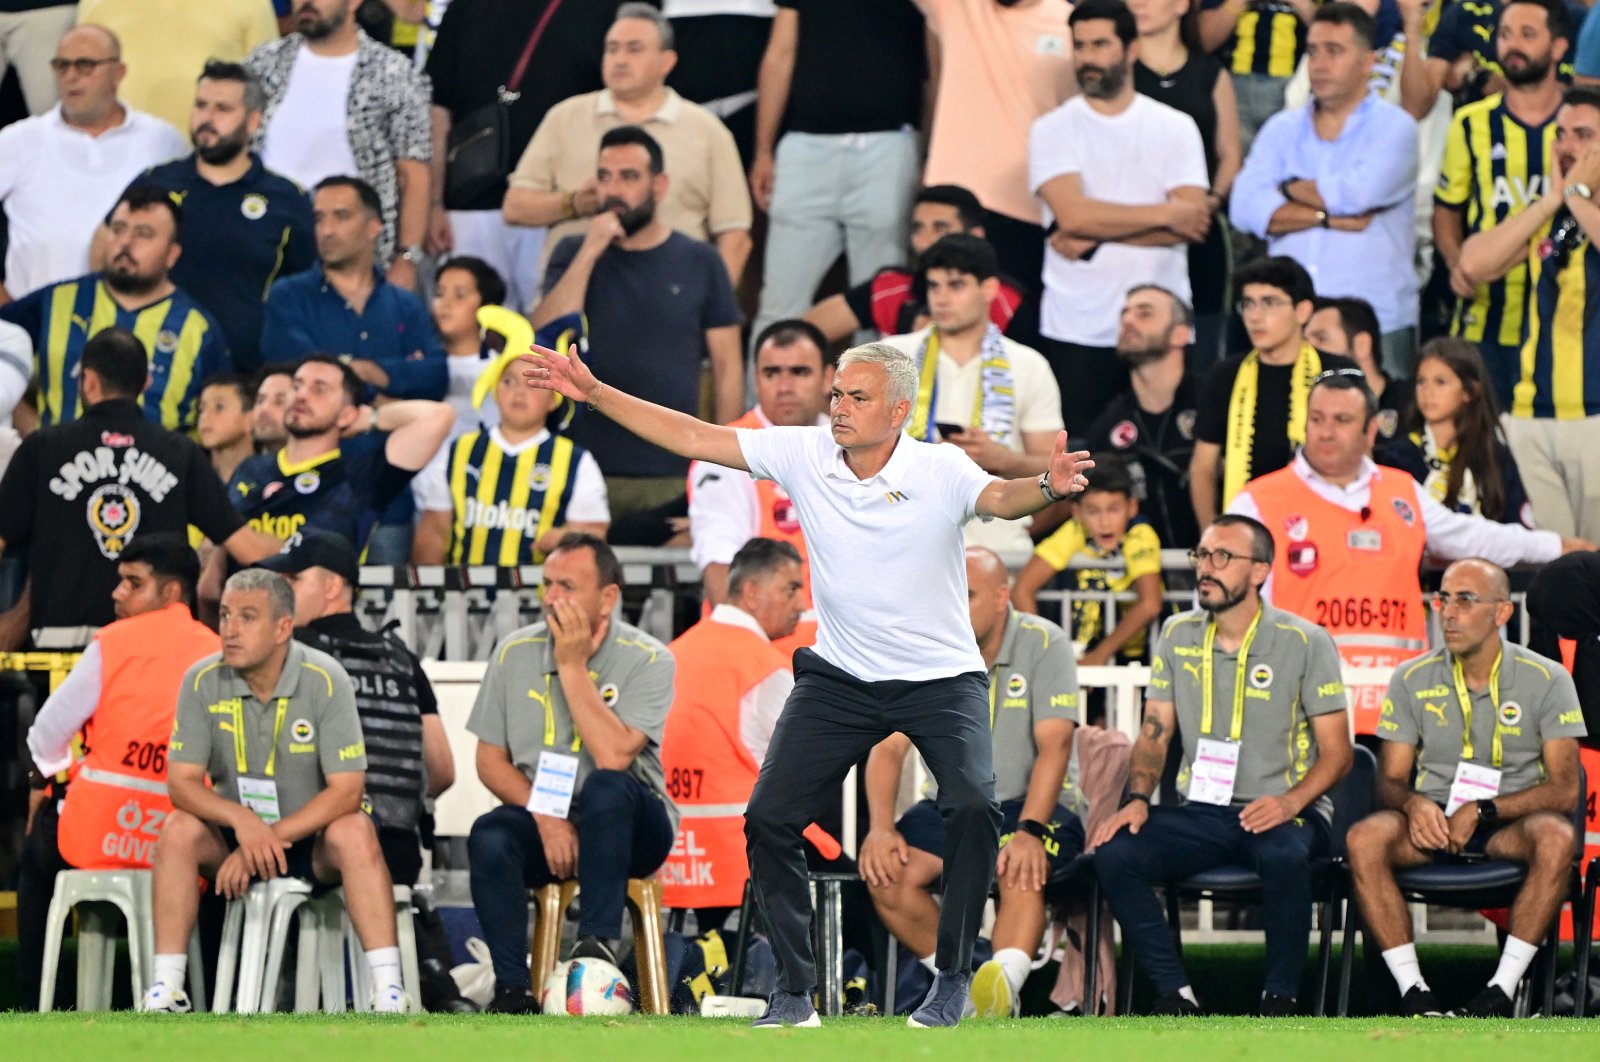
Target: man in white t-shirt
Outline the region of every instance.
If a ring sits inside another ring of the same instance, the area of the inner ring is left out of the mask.
[[[809,547],[812,591],[820,622],[816,646],[794,654],[796,685],[777,724],[747,809],[745,828],[753,882],[777,961],[778,981],[759,1027],[819,1025],[812,999],[817,974],[808,935],[812,912],[801,835],[856,762],[884,736],[905,732],[930,766],[949,843],[933,988],[908,1021],[913,1027],[956,1026],[967,1003],[972,948],[995,872],[1000,816],[995,798],[986,674],[971,633],[961,526],[975,517],[1017,519],[1083,488],[1088,454],[1066,452],[1066,433],[1058,433],[1047,471],[1034,478],[995,480],[953,447],[929,445],[904,434],[919,383],[914,360],[892,346],[874,342],[844,353],[830,391],[831,431],[816,427],[731,429],[634,398],[596,380],[574,351],[566,358],[538,347],[526,357],[528,379],[588,406],[651,443],[681,455],[751,472],[781,484],[792,499]]]
[[[1029,185],[1046,206],[1047,227],[1052,217],[1056,226],[1047,243],[1041,316],[1044,353],[1060,383],[1067,423],[1088,426],[1126,384],[1126,378],[1115,353],[1123,295],[1135,285],[1156,284],[1188,301],[1190,294],[1186,244],[1203,239],[1211,222],[1206,161],[1198,129],[1190,117],[1135,92],[1130,70],[1138,48],[1136,22],[1122,0],[1083,0],[1069,16],[1080,94],[1034,122],[1029,155]]]
[[[22,297],[37,289],[90,272],[89,249],[96,229],[130,182],[149,167],[189,152],[187,141],[171,125],[118,101],[118,88],[126,72],[118,39],[106,28],[84,24],[62,36],[51,61],[61,102],[42,114],[10,124],[0,131],[0,193],[9,227],[4,286],[0,288],[0,304]]]
[[[1040,353],[1005,336],[989,317],[989,305],[999,285],[997,253],[986,240],[972,235],[954,234],[941,238],[920,256],[918,275],[932,321],[927,328],[883,340],[913,357],[919,367],[919,388],[907,428],[912,437],[931,442],[942,441],[962,448],[983,470],[1000,477],[1036,475],[1046,467],[1056,434],[1063,429],[1060,392],[1048,363]],[[1013,521],[974,521],[965,527],[966,543],[1000,551],[1031,551],[1030,518]]]

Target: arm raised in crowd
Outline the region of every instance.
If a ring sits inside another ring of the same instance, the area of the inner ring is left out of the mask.
[[[1600,187],[1600,146],[1590,146],[1578,156],[1570,172],[1562,173],[1560,159],[1552,157],[1552,174],[1548,175],[1545,193],[1519,213],[1492,227],[1470,236],[1462,246],[1459,265],[1466,278],[1476,284],[1485,284],[1500,279],[1515,266],[1528,260],[1531,244],[1566,202],[1564,192],[1569,183],[1581,183],[1591,188]],[[1572,214],[1592,240],[1591,224],[1600,229],[1600,210],[1595,209],[1592,203],[1580,202]]]
[[[559,278],[549,287],[529,318],[535,330],[566,315],[582,313],[591,276],[597,263],[606,250],[625,235],[620,220],[612,211],[602,211],[593,217],[582,241],[564,268],[559,263],[560,248],[552,258],[549,268],[551,272],[559,271]]]
[[[408,400],[386,403],[377,407],[364,407],[348,434],[353,435],[375,430],[390,433],[385,445],[385,458],[395,467],[412,471],[422,470],[443,445],[454,423],[454,411],[447,403],[424,400]]]

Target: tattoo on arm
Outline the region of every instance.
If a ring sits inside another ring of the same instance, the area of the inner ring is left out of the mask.
[[[1147,711],[1139,740],[1135,742],[1130,757],[1130,789],[1150,796],[1158,787],[1166,762],[1166,749],[1169,738],[1167,727],[1157,712]]]

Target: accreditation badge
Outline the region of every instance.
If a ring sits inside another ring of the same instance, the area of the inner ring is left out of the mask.
[[[1190,769],[1191,777],[1187,797],[1190,801],[1227,807],[1232,801],[1239,762],[1241,745],[1237,742],[1202,737],[1198,742],[1195,757]]]
[[[1474,764],[1466,761],[1459,761],[1445,810],[1447,817],[1467,803],[1482,800],[1493,800],[1498,794],[1503,770]]]
[[[238,790],[241,803],[269,825],[278,822],[281,817],[278,794],[274,780],[244,776],[238,779]]]
[[[574,796],[579,763],[578,756],[556,752],[550,749],[542,749],[527,808],[531,813],[566,819]]]

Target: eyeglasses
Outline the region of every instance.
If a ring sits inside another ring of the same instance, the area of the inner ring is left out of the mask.
[[[1465,592],[1453,594],[1446,592],[1437,592],[1431,595],[1431,603],[1434,609],[1442,613],[1453,609],[1462,610],[1469,610],[1481,604],[1493,604],[1509,601],[1504,598],[1481,598],[1476,594]]]
[[[1291,306],[1291,300],[1285,297],[1269,295],[1260,299],[1244,298],[1239,299],[1236,304],[1237,311],[1243,316],[1259,309],[1263,311],[1272,312]]]
[[[64,75],[70,68],[80,75],[87,76],[91,74],[101,65],[119,62],[118,58],[114,57],[104,58],[84,58],[68,59],[56,57],[49,60],[50,68],[58,75]]]
[[[1211,550],[1202,548],[1196,548],[1188,551],[1188,558],[1192,567],[1198,569],[1204,566],[1209,562],[1213,567],[1220,569],[1228,567],[1236,560],[1245,560],[1252,563],[1259,562],[1266,563],[1257,558],[1235,554],[1228,550],[1222,549]]]
[[[1337,368],[1321,372],[1314,380],[1313,384],[1336,377],[1365,378],[1365,372],[1358,368]]]

